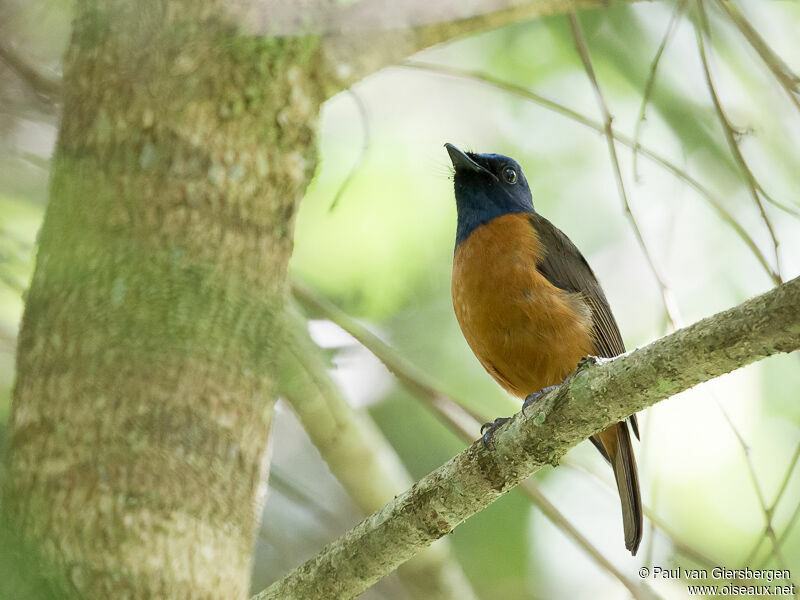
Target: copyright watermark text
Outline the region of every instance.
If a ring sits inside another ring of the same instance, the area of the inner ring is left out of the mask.
[[[748,568],[732,569],[724,567],[715,567],[711,569],[690,569],[679,567],[668,568],[657,566],[641,567],[638,572],[640,579],[683,580],[690,582],[698,581],[698,585],[688,585],[689,596],[780,596],[793,597],[796,592],[796,586],[791,580],[791,572],[787,569],[754,569]]]

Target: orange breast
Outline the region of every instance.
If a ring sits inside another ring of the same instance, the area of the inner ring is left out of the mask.
[[[525,214],[510,214],[497,218],[473,231],[469,238],[457,246],[454,260],[452,282],[452,295],[455,314],[468,344],[485,368],[508,392],[521,397],[559,383],[574,370],[581,357],[594,353],[591,335],[591,313],[579,294],[570,293],[554,286],[536,270],[536,263],[544,251],[535,231]]]

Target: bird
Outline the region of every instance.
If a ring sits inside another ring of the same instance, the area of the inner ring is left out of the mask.
[[[531,190],[518,162],[504,155],[465,152],[448,142],[445,146],[452,162],[457,221],[451,291],[455,315],[466,341],[483,367],[506,392],[525,400],[523,408],[566,379],[584,356],[614,357],[625,352],[623,340],[605,294],[584,256],[564,233],[534,209]],[[612,468],[621,501],[625,546],[635,556],[642,537],[642,508],[637,468],[627,421],[622,421],[589,438]],[[485,425],[484,443],[509,418],[500,418]],[[636,414],[629,419],[633,433],[639,438]]]

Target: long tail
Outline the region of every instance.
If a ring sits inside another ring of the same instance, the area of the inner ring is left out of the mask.
[[[637,552],[642,536],[643,524],[642,509],[637,468],[633,452],[629,430],[626,422],[620,422],[599,433],[592,441],[611,463],[615,477],[621,502],[625,541],[626,547],[634,556]]]

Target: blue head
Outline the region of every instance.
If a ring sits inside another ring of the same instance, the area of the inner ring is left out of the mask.
[[[512,213],[534,212],[530,188],[519,164],[514,160],[506,156],[495,154],[478,154],[462,151],[450,143],[445,144],[455,170],[454,184],[458,218],[456,240],[456,245],[466,240],[475,229],[497,217]]]

